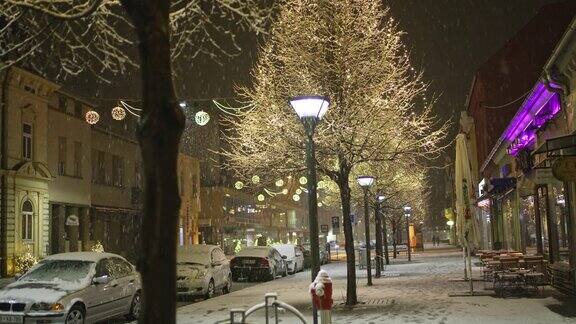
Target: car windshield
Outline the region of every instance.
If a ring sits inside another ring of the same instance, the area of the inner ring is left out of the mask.
[[[90,261],[74,260],[44,260],[23,276],[20,280],[24,281],[55,282],[63,281],[66,282],[77,282],[84,281],[88,278],[95,263]]]

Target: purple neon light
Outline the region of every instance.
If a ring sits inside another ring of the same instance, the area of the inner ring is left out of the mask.
[[[508,151],[509,154],[516,155],[519,151],[535,142],[536,137],[535,132],[540,128],[548,121],[554,118],[561,108],[559,95],[549,90],[541,81],[534,88],[508,126],[504,133],[504,138],[510,145]]]

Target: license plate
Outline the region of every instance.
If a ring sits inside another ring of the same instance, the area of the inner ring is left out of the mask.
[[[247,264],[255,264],[256,262],[256,260],[245,260],[244,263]]]
[[[22,316],[14,315],[0,315],[0,323],[4,324],[7,323],[23,323],[23,318]]]

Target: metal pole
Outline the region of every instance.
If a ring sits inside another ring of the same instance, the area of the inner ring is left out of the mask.
[[[381,276],[382,262],[383,257],[382,252],[382,226],[380,210],[380,202],[376,199],[375,210],[375,224],[376,246],[376,273],[375,277],[378,278]]]
[[[370,250],[371,246],[370,241],[370,233],[369,224],[370,226],[369,218],[368,195],[368,188],[364,187],[364,205],[365,227],[366,248],[367,276],[367,285],[372,287],[371,266],[371,255]]]
[[[410,218],[410,214],[406,214],[406,221],[407,239],[407,249],[408,261],[411,261],[411,255],[410,238],[409,228]]]
[[[308,190],[308,202],[309,224],[310,240],[311,262],[311,281],[314,281],[320,269],[319,254],[318,224],[317,207],[317,188],[316,169],[315,150],[313,138],[315,125],[316,125],[316,118],[305,118],[304,121],[307,137],[307,149],[306,154],[308,173],[308,180],[307,184]],[[313,323],[318,324],[317,310],[313,304]]]

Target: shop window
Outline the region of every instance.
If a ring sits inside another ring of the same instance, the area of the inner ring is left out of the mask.
[[[122,158],[118,156],[114,155],[113,155],[112,159],[113,173],[112,175],[113,185],[117,187],[123,187],[124,169],[124,162]]]
[[[22,141],[22,156],[24,159],[31,160],[32,158],[33,132],[32,125],[28,123],[23,123],[22,128],[22,132],[23,136]]]
[[[22,208],[22,233],[22,240],[30,241],[33,240],[33,209],[32,205],[30,201],[27,200],[23,203]]]
[[[66,157],[67,145],[67,141],[65,137],[59,137],[58,140],[58,174],[61,175],[65,175],[66,173]]]

